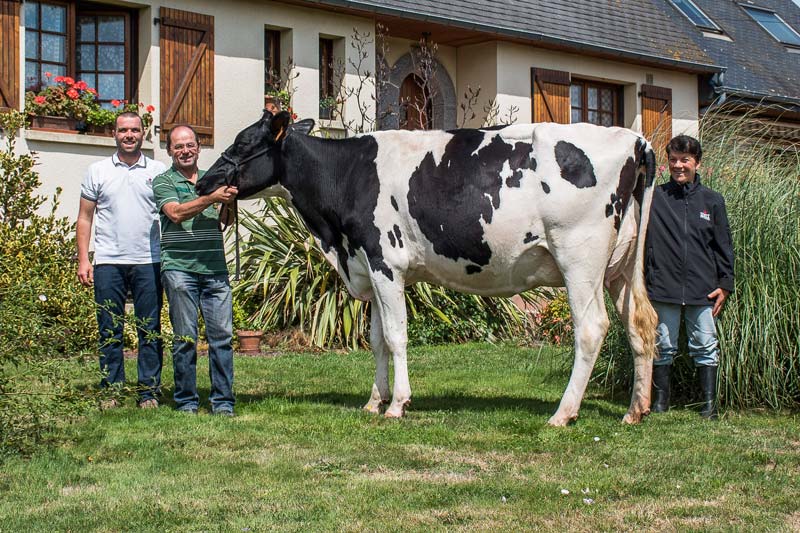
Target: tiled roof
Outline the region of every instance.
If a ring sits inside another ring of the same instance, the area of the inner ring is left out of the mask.
[[[778,42],[750,17],[735,0],[693,0],[730,38],[730,42],[703,36],[701,31],[695,28],[693,34],[695,42],[718,64],[726,67],[723,84],[728,91],[745,95],[753,92],[753,99],[760,99],[762,95],[779,102],[786,99],[800,103],[800,54],[788,51],[787,46]],[[773,10],[786,22],[800,33],[800,8],[790,0],[758,0],[754,2],[740,1],[744,5],[751,5]]]
[[[392,16],[429,21],[487,33],[491,33],[585,51],[649,61],[691,70],[708,71],[716,70],[714,62],[686,32],[687,25],[681,32],[675,32],[668,0],[398,0],[308,0],[314,4],[331,5]]]

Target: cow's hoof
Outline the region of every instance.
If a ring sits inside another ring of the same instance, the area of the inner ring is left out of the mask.
[[[389,403],[378,400],[371,399],[364,405],[363,409],[371,414],[380,415],[384,407]]]
[[[384,415],[387,418],[401,418],[405,416],[406,407],[410,404],[410,400],[402,403],[392,404],[386,411]]]
[[[641,423],[643,416],[650,413],[634,412],[629,411],[623,418],[622,423],[624,424],[635,425]]]
[[[577,415],[569,416],[563,416],[556,414],[549,419],[547,423],[549,426],[556,427],[565,427],[571,423],[576,421],[578,417]]]

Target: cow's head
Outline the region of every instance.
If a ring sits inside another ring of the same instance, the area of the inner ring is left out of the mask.
[[[281,147],[288,136],[294,134],[308,135],[314,125],[314,120],[307,119],[290,125],[291,115],[287,112],[280,112],[273,116],[272,112],[266,111],[260,120],[244,129],[237,135],[233,144],[225,150],[219,158],[196,184],[197,194],[206,195],[225,185],[237,186],[239,190],[239,198],[246,198],[264,190],[278,185],[283,173]]]

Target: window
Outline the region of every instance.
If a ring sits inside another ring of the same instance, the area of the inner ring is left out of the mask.
[[[276,91],[280,90],[281,67],[280,56],[281,58],[280,45],[281,36],[280,31],[267,29],[265,32],[264,49],[265,71],[265,92]]]
[[[335,98],[334,67],[334,57],[333,55],[334,43],[333,39],[319,38],[319,101],[320,99],[319,114],[320,118],[325,119],[332,119],[333,111],[334,106],[329,105],[331,99]]]
[[[777,40],[784,44],[800,47],[800,34],[790,26],[774,12],[749,6],[741,6],[759,25]]]
[[[696,26],[704,29],[722,33],[721,29],[691,0],[670,0],[672,4]]]
[[[131,73],[132,57],[132,17],[129,11],[110,6],[79,4],[72,2],[41,2],[25,1],[25,90],[39,90],[43,84],[51,83],[55,76],[67,75],[86,82],[89,86],[97,89],[101,102],[109,106],[111,100],[131,100],[133,92],[131,88],[134,78]],[[53,76],[49,78],[44,75],[49,71]]]
[[[571,123],[585,122],[605,126],[622,126],[621,111],[622,107],[621,103],[622,91],[621,87],[613,85],[573,79],[570,86]]]

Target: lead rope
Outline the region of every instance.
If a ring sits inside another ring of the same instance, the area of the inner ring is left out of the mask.
[[[240,240],[239,225],[238,204],[238,200],[234,198],[233,210],[234,209],[235,238],[235,277],[234,279],[237,283],[240,279]]]

